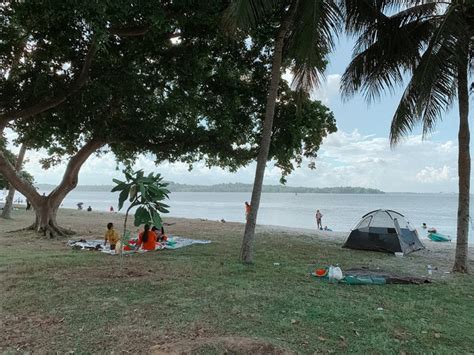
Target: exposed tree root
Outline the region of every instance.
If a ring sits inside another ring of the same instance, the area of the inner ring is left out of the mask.
[[[48,236],[51,238],[71,236],[77,234],[73,230],[60,227],[56,224],[51,222],[45,226],[41,226],[36,222],[31,225],[27,227],[16,230],[8,231],[7,234],[12,234],[25,231],[35,231],[40,234],[44,236]]]
[[[76,232],[69,229],[67,229],[57,226],[52,225],[48,225],[44,227],[39,227],[35,224],[34,224],[27,227],[15,230],[10,231],[6,232],[9,234],[13,234],[26,231],[35,231],[40,234],[44,236],[49,236],[50,238],[63,237],[74,235],[76,234]]]
[[[36,223],[33,225],[33,229],[45,236],[49,235],[50,238],[63,237],[73,235],[75,234],[75,232],[69,229],[67,229],[60,227],[55,223],[51,221],[47,224],[42,226]]]
[[[34,230],[36,230],[36,223],[33,223],[33,224],[27,227],[18,229],[16,230],[7,231],[6,233],[11,234],[19,232]]]
[[[458,263],[454,263],[456,264],[454,265],[452,271],[456,273],[462,273],[467,274],[469,273],[469,269],[468,269],[467,265],[459,265]]]

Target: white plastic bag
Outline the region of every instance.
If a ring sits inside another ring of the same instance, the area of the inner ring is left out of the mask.
[[[340,267],[335,267],[331,265],[332,266],[329,266],[328,274],[329,282],[336,283],[341,280],[343,279],[343,275],[342,271]]]

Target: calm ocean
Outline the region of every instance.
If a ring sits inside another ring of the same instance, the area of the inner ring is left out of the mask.
[[[314,215],[319,208],[323,215],[323,224],[335,231],[349,231],[357,222],[362,215],[372,210],[381,208],[395,210],[406,216],[412,224],[418,228],[424,222],[430,227],[436,227],[439,232],[455,237],[456,232],[457,194],[335,194],[287,193],[263,193],[258,219],[259,224],[283,226],[314,229],[316,225]],[[227,221],[244,222],[244,201],[250,201],[250,193],[173,192],[169,198],[170,212],[169,216],[215,220],[225,219]],[[111,205],[117,210],[118,193],[101,192],[73,191],[65,199],[63,207],[75,208],[78,202],[84,202],[84,209],[90,205],[95,211],[108,211]],[[473,229],[470,225],[470,240],[472,240]]]

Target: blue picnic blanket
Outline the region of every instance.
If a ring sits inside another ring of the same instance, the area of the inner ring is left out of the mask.
[[[74,249],[81,250],[95,250],[100,251],[107,254],[120,254],[114,250],[110,250],[110,245],[103,246],[105,240],[99,239],[88,240],[84,239],[78,240],[68,240],[67,245]],[[155,250],[170,249],[168,250],[176,249],[189,246],[195,244],[208,244],[212,242],[208,240],[203,240],[193,239],[175,236],[169,236],[168,241],[163,243],[157,243],[157,246]],[[137,251],[124,251],[125,254],[130,254],[138,252],[147,252],[140,249]]]

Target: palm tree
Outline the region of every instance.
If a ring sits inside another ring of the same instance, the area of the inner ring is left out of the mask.
[[[293,86],[298,90],[307,92],[319,84],[320,77],[326,66],[325,56],[334,48],[334,36],[341,18],[339,9],[333,0],[315,0],[311,1],[295,0],[234,0],[227,10],[226,18],[231,25],[245,30],[256,26],[268,18],[277,19],[275,29],[276,33],[273,46],[271,77],[267,97],[262,133],[257,160],[257,164],[251,200],[251,209],[247,219],[241,252],[241,260],[245,263],[253,263],[252,249],[265,169],[268,158],[271,140],[274,113],[283,66],[283,61],[290,63],[294,75]]]
[[[474,44],[474,0],[453,0],[449,1],[429,0],[416,0],[409,2],[398,0],[360,1],[345,0],[346,30],[357,37],[353,58],[342,78],[342,92],[346,98],[361,90],[368,101],[378,98],[385,89],[393,90],[395,86],[403,83],[405,76],[409,75],[410,79],[393,117],[390,132],[390,142],[393,147],[418,124],[422,124],[424,137],[433,131],[436,123],[457,99],[460,123],[458,138],[459,142],[458,165],[459,189],[456,252],[453,272],[468,272],[468,235],[470,191],[470,161],[469,142],[470,138],[468,118],[469,106],[468,76],[474,72],[472,51]]]

